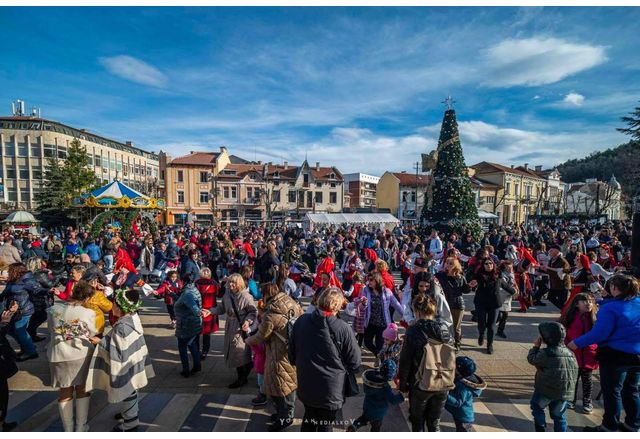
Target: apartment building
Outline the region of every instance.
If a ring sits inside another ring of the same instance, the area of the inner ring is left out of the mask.
[[[0,200],[3,210],[30,209],[35,208],[35,197],[42,190],[47,161],[53,158],[64,160],[67,155],[67,148],[74,139],[78,139],[89,155],[89,165],[101,181],[106,184],[116,177],[133,188],[154,197],[163,197],[159,183],[159,155],[134,146],[132,142],[121,142],[93,133],[86,129],[75,128],[59,122],[40,117],[40,111],[35,109],[27,115],[23,101],[16,101],[13,106],[13,115],[0,117]]]
[[[430,181],[430,176],[425,174],[415,174],[404,172],[385,172],[380,179],[377,185],[377,198],[376,203],[378,208],[389,209],[400,220],[404,223],[415,223],[419,220],[425,201],[425,194]]]
[[[380,177],[361,173],[343,174],[345,189],[351,195],[349,204],[344,207],[359,208],[370,208],[376,206],[376,190]]]

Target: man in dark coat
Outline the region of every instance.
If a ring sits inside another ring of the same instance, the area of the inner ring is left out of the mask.
[[[301,431],[314,431],[331,432],[337,413],[342,407],[345,399],[344,390],[347,371],[355,373],[359,370],[361,363],[361,352],[354,334],[348,324],[335,316],[343,305],[344,296],[340,290],[331,288],[320,296],[317,309],[313,313],[301,315],[294,325],[289,346],[289,357],[292,365],[296,366],[298,385],[297,395],[304,405],[305,411]],[[336,342],[332,341],[332,333]]]

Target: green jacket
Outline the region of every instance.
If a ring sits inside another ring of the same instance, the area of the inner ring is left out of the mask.
[[[535,391],[551,399],[571,401],[574,395],[578,371],[578,365],[574,355],[564,344],[565,331],[561,324],[556,322],[544,322],[539,325],[539,331],[547,347],[542,349],[537,347],[530,349],[527,359],[529,363],[535,366],[537,370],[535,378]]]

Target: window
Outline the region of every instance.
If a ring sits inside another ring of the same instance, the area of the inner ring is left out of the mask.
[[[515,184],[515,196],[518,197],[519,195],[519,185],[517,184]]]
[[[321,192],[315,192],[315,202],[318,203],[322,203],[323,201],[323,193]]]
[[[208,172],[202,171],[200,173],[200,183],[207,183],[208,181]]]
[[[184,182],[184,172],[182,170],[178,170],[177,173],[177,182],[181,182],[180,183]]]
[[[411,194],[411,202],[415,203],[416,199],[416,193],[412,191]]]
[[[56,148],[55,145],[45,144],[44,149],[44,157],[48,158],[52,158],[55,157],[55,152]]]
[[[253,189],[252,187],[248,187],[247,190],[247,197],[248,199],[252,199],[253,197]]]
[[[160,178],[161,180],[165,180],[165,171],[163,170],[161,171],[160,172]]]
[[[179,204],[183,204],[184,202],[184,191],[179,190],[178,192],[177,190],[177,203]]]
[[[337,192],[330,192],[329,195],[329,203],[332,204],[336,204],[337,202]]]
[[[330,179],[335,179],[335,174],[333,173],[332,172],[329,176]]]
[[[486,203],[493,204],[495,203],[495,196],[487,196],[486,199]]]
[[[511,183],[509,182],[507,182],[505,188],[505,195],[510,195],[511,189]]]
[[[29,178],[29,170],[24,168],[20,168],[19,171],[19,175],[20,179],[23,179],[28,180]]]
[[[406,202],[407,200],[407,193],[408,192],[404,191],[402,193],[402,202]]]
[[[39,180],[43,178],[43,174],[41,169],[37,168],[33,168],[32,171],[32,178],[35,179]]]
[[[21,189],[20,191],[21,201],[24,202],[28,202],[30,199],[30,191],[27,189]]]
[[[316,186],[317,188],[321,188],[322,187],[322,183],[320,182],[316,182]]]
[[[294,190],[290,190],[288,193],[288,202],[291,203],[295,203],[296,201],[296,193],[298,193]]]
[[[230,192],[229,187],[225,186],[224,188],[223,186],[223,198],[228,199],[229,197]]]
[[[231,197],[232,199],[236,199],[237,197],[237,188],[235,187],[231,187]]]
[[[8,195],[8,201],[17,201],[17,190],[15,189],[8,189],[7,193]]]
[[[205,204],[209,202],[209,193],[207,192],[201,191],[200,194],[200,203]]]
[[[66,151],[59,149],[58,152],[58,158],[61,159],[66,159],[67,155]]]
[[[332,182],[331,184],[330,182],[330,187],[332,188],[336,188],[337,186],[338,185],[334,182]]]
[[[16,177],[16,170],[14,169],[8,168],[6,178],[13,179],[17,178]]]
[[[29,150],[27,143],[18,143],[18,156],[22,157],[26,157],[28,154],[28,148]]]
[[[5,143],[5,149],[4,154],[7,156],[14,156],[15,154],[15,148],[13,144],[14,143],[8,142]]]
[[[309,182],[309,174],[305,173],[303,176],[303,182],[306,184],[310,183]]]
[[[40,146],[36,144],[32,144],[31,147],[31,155],[35,157],[41,157],[41,151]]]
[[[280,194],[280,190],[274,190],[272,193],[272,201],[276,203],[279,203],[281,199]]]

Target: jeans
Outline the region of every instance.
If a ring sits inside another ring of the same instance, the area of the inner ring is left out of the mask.
[[[0,429],[1,425],[6,419],[8,411],[9,392],[8,383],[8,379],[0,377]]]
[[[200,354],[198,343],[199,336],[196,335],[190,338],[178,338],[178,348],[182,365],[182,371],[188,373],[189,371],[189,361],[187,349],[190,351],[193,358],[193,368],[197,370],[201,369],[201,365]]]
[[[176,320],[176,318],[174,310],[174,305],[172,304],[166,304],[166,308],[172,322]]]
[[[483,307],[476,307],[477,323],[478,330],[480,337],[484,335],[486,330],[487,340],[487,346],[492,346],[497,318],[499,309],[495,308],[488,309]]]
[[[626,414],[624,422],[627,428],[637,431],[640,429],[640,366],[618,366],[609,361],[601,361],[600,366],[600,382],[602,391],[604,410],[603,420],[602,425],[609,430],[616,431],[620,422],[622,407]]]
[[[566,417],[567,401],[561,400],[553,400],[542,395],[534,391],[530,404],[535,425],[542,428],[546,427],[545,411],[544,411],[547,406],[549,407],[549,412],[554,424],[554,432],[567,432],[567,422]]]
[[[263,390],[264,378],[264,374],[257,373],[256,375],[258,392],[261,394],[264,394]]]
[[[498,327],[496,332],[504,334],[504,332],[508,318],[508,311],[499,311],[497,321],[497,325]]]
[[[332,432],[338,410],[333,410],[311,407],[304,405],[305,411],[301,428],[301,432]]]
[[[289,419],[293,419],[294,415],[294,411],[296,398],[296,392],[294,391],[289,394],[283,397],[277,396],[272,396],[271,398],[276,410],[276,414],[278,415],[278,419],[282,420]]]
[[[440,420],[447,398],[448,391],[430,392],[424,391],[416,387],[410,390],[409,398],[410,406],[409,410],[412,427],[412,432],[421,432],[425,431],[425,423],[428,432],[436,432],[440,431]]]
[[[464,314],[464,309],[451,309],[452,318],[453,322],[454,338],[456,345],[460,345],[461,341],[461,324],[463,320]]]
[[[8,333],[10,335],[18,342],[24,355],[30,355],[36,353],[37,351],[36,347],[33,342],[31,337],[28,332],[27,329],[31,316],[29,315],[14,321],[11,326]]]
[[[370,325],[365,328],[364,339],[364,344],[366,348],[374,354],[374,356],[377,356],[383,346],[384,342],[382,335],[383,332],[386,328],[383,326],[378,326]]]
[[[202,337],[202,347],[201,352],[204,353],[208,353],[210,349],[211,337],[211,335],[209,334],[203,334]]]
[[[32,339],[37,335],[37,330],[39,326],[43,323],[47,321],[47,310],[36,310],[30,319],[27,327],[27,331]]]
[[[357,430],[369,424],[371,425],[371,432],[381,432],[382,419],[378,419],[374,420],[368,418],[366,415],[363,414],[353,422],[353,427]]]

